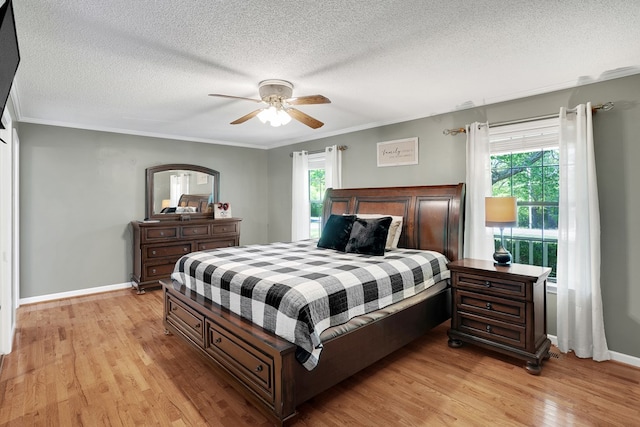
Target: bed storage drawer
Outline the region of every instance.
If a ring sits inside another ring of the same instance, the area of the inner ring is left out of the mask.
[[[227,332],[224,328],[206,318],[206,340],[205,351],[219,361],[235,376],[273,405],[274,399],[274,361],[272,357],[262,352],[258,349]]]
[[[166,305],[165,303],[166,311],[165,316],[167,321],[180,332],[201,346],[204,346],[204,316],[188,307],[178,300],[166,293]]]

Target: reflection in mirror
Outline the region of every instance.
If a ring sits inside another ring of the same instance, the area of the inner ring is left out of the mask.
[[[192,218],[213,217],[213,203],[218,202],[219,184],[219,172],[202,166],[179,164],[171,164],[153,167],[146,170],[147,184],[147,219],[176,219],[181,215],[188,215]]]

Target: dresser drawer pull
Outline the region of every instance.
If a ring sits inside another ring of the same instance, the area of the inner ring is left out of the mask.
[[[165,234],[164,231],[161,231],[160,234],[162,236],[166,235]]]
[[[172,307],[172,311],[177,311],[178,307],[177,306],[173,306],[175,307]]]
[[[491,325],[486,325],[486,330],[487,332],[491,332]]]
[[[492,306],[490,302],[487,302],[486,304],[486,308],[489,310],[493,309],[492,308]]]
[[[228,228],[224,227],[222,229],[223,233],[225,231],[227,231],[227,229]]]
[[[187,252],[187,248],[185,246],[183,249],[184,252]]]
[[[152,252],[152,255],[156,255],[156,251],[154,249]]]
[[[261,372],[263,371],[263,367],[262,365],[258,365],[255,369],[256,372]]]
[[[218,344],[220,344],[222,340],[219,336],[218,338],[215,339],[215,343]]]
[[[199,231],[197,229],[193,229],[193,234],[195,234]]]
[[[229,248],[230,247],[234,245],[232,243],[228,243]]]
[[[201,326],[201,324],[199,323],[195,325],[195,329],[199,329]]]
[[[484,286],[488,288],[491,287],[491,282],[489,281],[485,281]]]
[[[151,270],[154,275],[156,273],[156,269],[153,269]]]

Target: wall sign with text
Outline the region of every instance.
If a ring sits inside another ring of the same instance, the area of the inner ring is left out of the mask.
[[[377,166],[380,167],[406,165],[413,165],[418,164],[418,138],[416,137],[411,138],[377,143]]]

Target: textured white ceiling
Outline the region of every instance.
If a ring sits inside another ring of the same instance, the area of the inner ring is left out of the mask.
[[[295,0],[13,0],[22,59],[15,82],[14,98],[19,121],[254,147],[274,147],[370,127],[438,114],[469,106],[483,105],[640,72],[640,0],[491,1],[483,0]],[[254,119],[237,126],[228,123],[257,108],[252,102],[209,97],[208,92],[258,98],[258,82],[276,77],[294,83],[294,96],[321,94],[331,99],[332,104],[300,106],[300,110],[326,123],[315,131],[296,121],[275,129]]]

